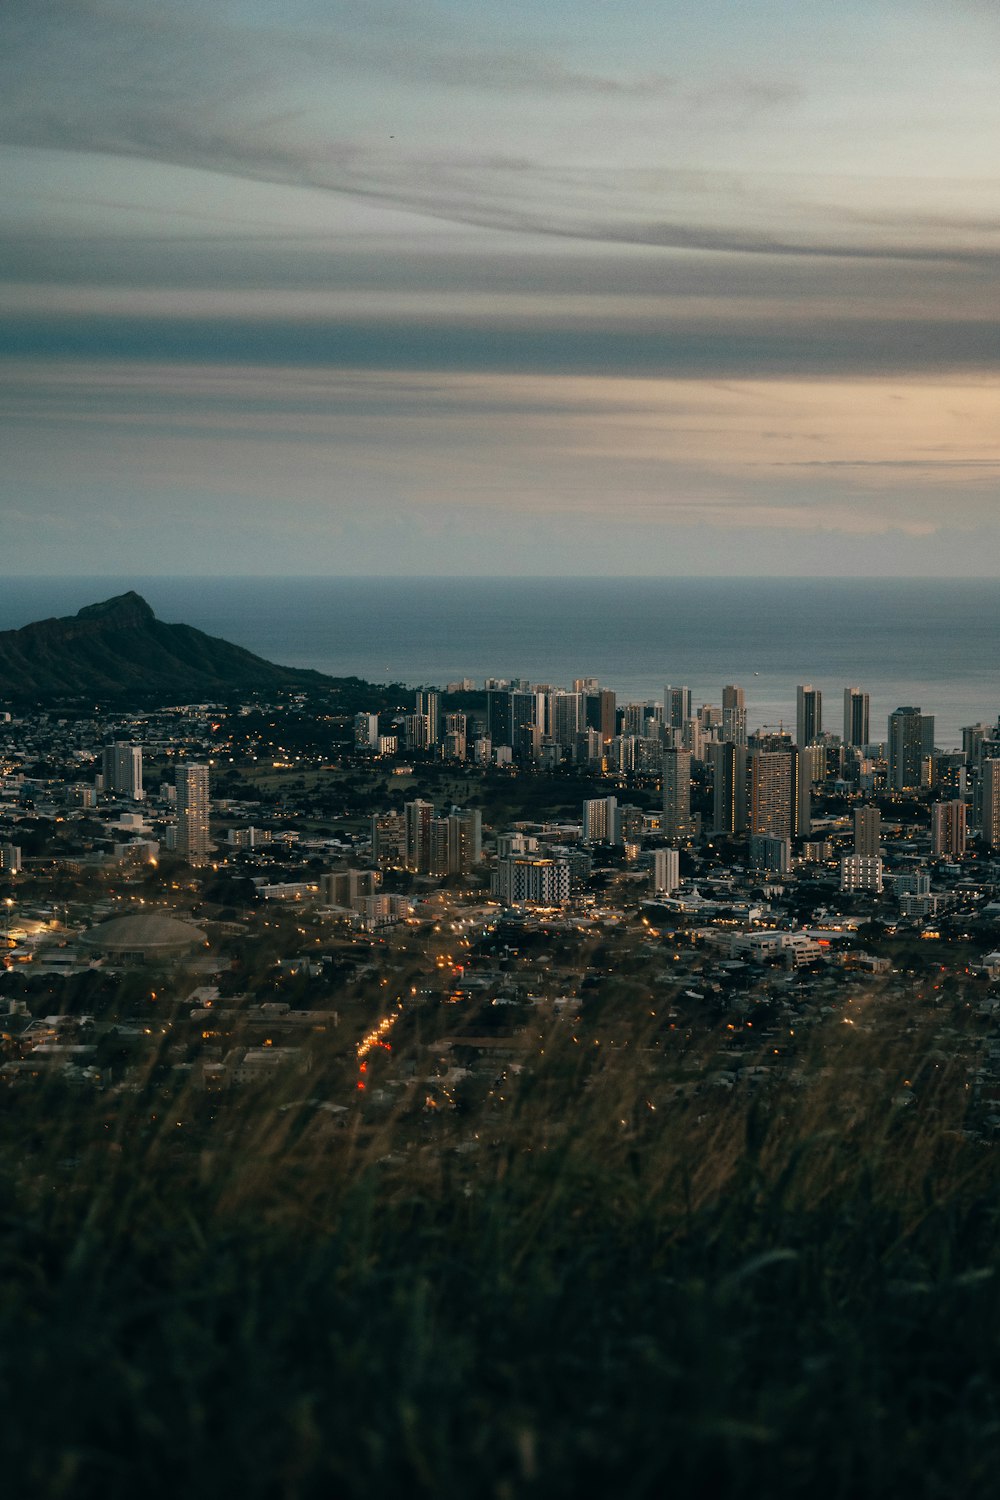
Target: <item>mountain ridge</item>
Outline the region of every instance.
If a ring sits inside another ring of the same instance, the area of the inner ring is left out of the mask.
[[[84,607],[73,616],[52,617],[0,633],[0,696],[14,701],[91,698],[157,698],[188,702],[201,698],[287,687],[334,688],[340,680],[312,670],[279,666],[236,645],[187,625],[161,622],[143,596],[131,591]]]

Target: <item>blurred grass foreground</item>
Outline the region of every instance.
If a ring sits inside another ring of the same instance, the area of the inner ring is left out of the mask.
[[[688,1084],[652,1103],[634,1051],[582,1067],[556,1037],[537,1067],[506,1084],[502,1104],[429,1111],[413,1089],[390,1107],[324,1108],[322,1078],[273,1080],[222,1104],[152,1072],[142,1087],[94,1094],[55,1078],[2,1091],[2,1174],[2,1412],[4,1489],[11,1497],[264,1497],[777,1496],[984,1496],[994,1492],[1000,1448],[997,1151],[965,1128],[967,1088],[961,1070],[907,1038],[905,1061],[843,1028],[819,1041],[810,1075],[746,1092]]]

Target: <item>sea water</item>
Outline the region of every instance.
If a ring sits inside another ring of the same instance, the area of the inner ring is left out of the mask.
[[[887,715],[899,705],[913,705],[936,717],[936,741],[943,748],[959,744],[963,724],[996,720],[1000,707],[1000,581],[979,579],[514,578],[23,578],[0,580],[0,629],[14,628],[134,589],[145,597],[161,620],[191,624],[281,664],[386,682],[441,686],[461,678],[516,677],[567,688],[575,677],[595,676],[623,702],[661,699],[664,684],[690,686],[696,704],[720,703],[723,684],[745,688],[749,726],[794,724],[796,684],[810,684],[823,692],[823,728],[841,733],[844,687],[856,685],[870,694],[872,739],[885,737]]]

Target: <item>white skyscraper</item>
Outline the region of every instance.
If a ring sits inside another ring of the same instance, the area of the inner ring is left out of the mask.
[[[653,854],[653,868],[651,874],[651,882],[654,893],[671,894],[679,884],[679,851],[671,848],[656,849]]]

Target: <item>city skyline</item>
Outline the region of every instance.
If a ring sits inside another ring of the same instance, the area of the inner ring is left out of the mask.
[[[125,572],[266,573],[962,575],[997,572],[996,295],[998,17],[982,4],[852,5],[638,6],[626,14],[559,0],[487,14],[467,4],[284,7],[280,21],[239,0],[220,5],[55,3],[43,9],[14,1],[1,18],[0,154],[8,187],[0,266],[8,312],[1,370],[8,477],[1,509],[8,570],[52,574]]]

